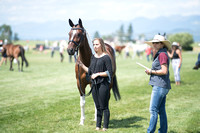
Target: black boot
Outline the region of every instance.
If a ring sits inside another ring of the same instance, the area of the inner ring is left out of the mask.
[[[193,68],[194,70],[198,70],[199,67],[200,69],[200,63],[199,65],[195,65]]]

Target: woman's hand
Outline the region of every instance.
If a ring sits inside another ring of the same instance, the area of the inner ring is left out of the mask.
[[[146,69],[145,71],[147,75],[151,75],[152,71],[151,69]]]
[[[77,64],[81,66],[82,68],[83,64],[83,63],[79,60],[77,60]]]
[[[100,75],[97,73],[95,73],[91,75],[91,78],[94,79]]]
[[[88,67],[86,67],[80,60],[76,60],[78,61],[76,62],[79,66],[83,68],[85,72],[88,72]]]

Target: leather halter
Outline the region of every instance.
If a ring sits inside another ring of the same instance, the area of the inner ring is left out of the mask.
[[[73,40],[69,40],[68,44],[71,42],[75,44],[77,46],[75,50],[76,51],[78,51],[78,49],[80,45],[81,42],[84,38],[85,29],[83,28],[71,28],[71,30],[81,30],[83,33],[79,42],[80,43],[78,43]]]

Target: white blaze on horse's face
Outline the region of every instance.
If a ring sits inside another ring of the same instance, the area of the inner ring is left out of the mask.
[[[76,46],[73,42],[69,42],[67,50],[69,55],[74,55],[75,50]],[[69,40],[75,41],[75,37],[77,32],[77,30],[72,30],[71,32],[70,30],[69,36]]]
[[[70,39],[71,40],[73,40],[75,35],[77,31],[78,30],[73,30],[72,35]]]

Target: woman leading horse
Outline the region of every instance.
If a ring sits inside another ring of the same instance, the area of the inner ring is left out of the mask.
[[[87,67],[80,61],[78,62],[81,67],[90,75],[91,75],[92,83],[92,91],[93,99],[95,103],[97,110],[97,115],[96,130],[100,130],[101,126],[101,124],[103,113],[104,115],[104,122],[103,129],[104,131],[108,129],[110,113],[109,108],[109,104],[110,94],[109,85],[111,81],[112,69],[112,64],[110,58],[106,53],[105,44],[102,38],[95,38],[93,42],[95,53],[96,54],[91,57],[91,62],[89,67]]]
[[[74,55],[76,56],[79,51],[79,55],[77,60],[82,62],[86,67],[89,67],[90,66],[91,58],[95,53],[94,51],[93,44],[88,41],[88,37],[86,31],[83,26],[82,23],[81,19],[80,18],[78,24],[74,25],[72,21],[69,18],[69,25],[72,27],[69,33],[69,42],[67,50],[69,55]],[[85,103],[85,89],[88,84],[91,84],[91,82],[85,79],[87,74],[85,70],[81,67],[80,68],[78,64],[76,61],[75,70],[76,74],[77,84],[80,94],[80,100],[81,112],[81,116],[80,125],[82,125],[84,124],[85,116],[85,109],[84,111]],[[111,82],[109,86],[109,90],[112,88],[116,101],[120,99],[120,96],[118,88],[116,74],[115,76],[116,70],[116,66],[114,49],[109,45],[107,44],[105,44],[106,52],[110,58],[111,60],[112,65],[112,69]],[[95,121],[97,116],[95,111]],[[110,93],[109,96],[110,98]]]
[[[14,58],[17,60],[18,66],[18,70],[20,71],[23,71],[23,62],[27,63],[26,64],[26,67],[28,67],[28,62],[25,57],[25,52],[24,48],[20,45],[6,44],[8,45],[3,45],[2,55],[6,53],[7,57],[11,58],[10,59],[10,70],[13,71],[12,63]],[[22,60],[21,63],[21,70],[20,69],[20,63],[18,58],[20,55]]]

